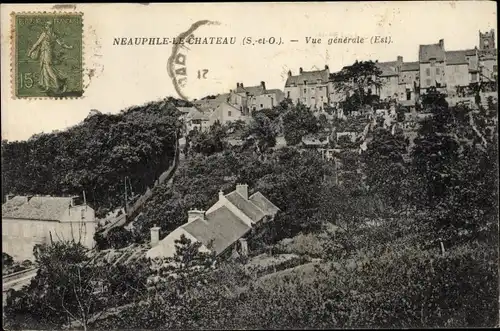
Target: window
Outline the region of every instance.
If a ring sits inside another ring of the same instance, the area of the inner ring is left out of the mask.
[[[304,85],[307,85],[307,80],[304,80]]]
[[[426,68],[426,76],[430,76],[430,68]]]
[[[325,99],[323,98],[325,97],[321,96],[321,100]]]
[[[307,91],[306,87],[305,89],[304,87],[304,93],[308,92]]]
[[[228,111],[228,116],[231,117],[232,115],[231,111]]]
[[[260,107],[263,108],[263,104],[260,104]]]
[[[322,86],[318,87],[319,91],[322,91],[322,87],[320,87]]]
[[[287,98],[290,98],[290,91],[288,91],[287,94]]]
[[[436,68],[436,75],[440,75],[440,68]]]
[[[472,81],[476,81],[477,79],[477,73],[472,73],[471,76]]]
[[[431,80],[430,79],[426,79],[426,85],[429,86],[431,85]]]
[[[493,65],[493,71],[496,72],[497,72],[497,65]]]
[[[406,100],[411,100],[411,91],[407,91],[406,94]]]

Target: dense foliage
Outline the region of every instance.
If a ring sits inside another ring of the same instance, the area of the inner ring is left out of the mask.
[[[132,108],[115,115],[108,115],[97,112],[87,118],[80,124],[65,131],[35,135],[26,141],[2,142],[2,189],[3,193],[24,194],[48,194],[58,196],[62,194],[72,194],[81,195],[85,190],[87,200],[99,213],[100,217],[106,211],[123,205],[125,176],[129,177],[134,193],[143,193],[147,186],[151,186],[160,174],[167,169],[173,158],[177,131],[179,127],[178,112],[171,101],[166,100]]]
[[[324,159],[313,150],[308,151],[293,147],[271,148],[271,124],[283,119],[283,130],[287,141],[298,142],[303,135],[317,132],[318,127],[300,106],[287,108],[283,112],[261,111],[249,127],[259,145],[257,149],[230,150],[223,144],[216,149],[205,148],[189,153],[178,169],[172,184],[159,185],[134,224],[137,237],[147,242],[150,226],[159,225],[162,237],[185,222],[189,208],[208,209],[218,198],[218,190],[233,191],[236,183],[247,183],[251,192],[260,191],[281,209],[274,220],[258,227],[248,239],[251,255],[248,259],[224,260],[198,253],[198,245],[183,238],[177,243],[177,255],[168,264],[152,265],[145,262],[102,271],[97,265],[95,274],[104,276],[103,283],[116,290],[101,295],[107,302],[96,302],[112,312],[99,320],[92,319],[88,324],[97,329],[127,328],[172,329],[350,328],[481,327],[498,325],[498,251],[497,130],[487,136],[485,114],[475,113],[463,106],[450,108],[439,92],[431,91],[422,99],[422,105],[431,116],[421,124],[412,143],[401,134],[380,127],[372,131],[364,153],[345,147],[339,154],[342,165]],[[63,259],[56,249],[45,262],[53,271],[36,276],[32,295],[25,289],[8,302],[7,317],[12,318],[32,310],[31,318],[62,325],[67,315],[51,311],[46,305],[47,293],[55,294],[57,275],[68,273],[70,281],[80,257],[66,267],[55,261]],[[264,266],[257,271],[247,266],[258,257],[281,253],[294,254],[286,263]],[[205,137],[225,137],[225,128],[214,127]],[[115,239],[119,241],[126,234],[116,230]],[[151,285],[145,280],[150,274],[156,280]],[[298,128],[298,133],[290,135],[290,128]],[[312,256],[321,260],[309,263]],[[134,291],[125,285],[134,284]]]

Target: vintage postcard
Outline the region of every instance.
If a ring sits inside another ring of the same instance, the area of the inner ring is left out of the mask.
[[[498,190],[498,51],[496,3],[484,1],[233,3],[207,3],[1,4],[2,242],[3,330],[191,330],[405,328],[471,328],[500,326]]]

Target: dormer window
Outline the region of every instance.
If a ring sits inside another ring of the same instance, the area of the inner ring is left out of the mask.
[[[307,80],[304,80],[304,85],[307,85]]]

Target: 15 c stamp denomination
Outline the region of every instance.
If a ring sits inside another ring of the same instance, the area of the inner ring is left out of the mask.
[[[11,81],[14,98],[35,98],[54,97],[58,98],[75,97],[82,97],[83,91],[83,14],[63,12],[52,13],[40,12],[31,13],[12,13],[12,73]]]

